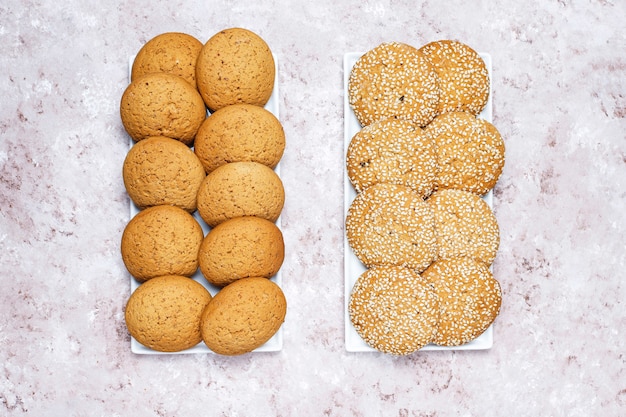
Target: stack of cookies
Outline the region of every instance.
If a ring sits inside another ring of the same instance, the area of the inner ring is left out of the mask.
[[[175,32],[163,33],[149,40],[140,50],[132,63],[131,81],[121,97],[120,112],[123,125],[133,141],[123,165],[123,181],[136,213],[127,224],[121,238],[121,253],[124,264],[138,285],[127,301],[125,317],[129,334],[145,347],[161,352],[179,352],[203,343],[212,351],[226,356],[247,353],[265,344],[280,329],[286,314],[286,299],[275,279],[284,261],[284,243],[282,233],[277,224],[285,199],[284,188],[276,169],[285,149],[285,133],[277,117],[266,107],[275,87],[275,60],[266,42],[253,32],[239,27],[219,31],[204,44],[188,34]]]
[[[503,170],[505,148],[501,135],[491,123],[478,117],[487,104],[490,90],[489,72],[480,55],[467,45],[458,41],[439,40],[418,48],[399,42],[383,43],[364,54],[355,63],[348,77],[348,101],[362,129],[352,137],[347,148],[346,167],[348,177],[357,194],[348,209],[345,223],[347,241],[354,254],[366,268],[352,289],[348,303],[349,318],[358,334],[371,347],[382,352],[397,355],[410,354],[432,343],[441,346],[459,346],[476,339],[492,324],[501,307],[501,288],[490,269],[499,245],[499,227],[490,205],[482,198],[492,190]]]

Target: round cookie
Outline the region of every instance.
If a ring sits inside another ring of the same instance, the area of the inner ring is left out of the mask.
[[[357,60],[349,75],[348,86],[348,96],[349,102],[359,122],[364,126],[380,120],[392,117],[409,120],[421,126],[425,126],[436,116],[439,97],[439,88],[437,76],[431,64],[418,49],[403,43],[391,42],[381,44],[367,52]]]
[[[381,352],[397,355],[405,355],[415,352],[433,341],[439,318],[439,304],[437,296],[429,283],[412,270],[395,266],[379,266],[366,270],[357,280],[351,292],[348,307],[350,319],[357,332],[368,345]]]
[[[125,312],[125,321],[130,334],[141,344],[154,350],[165,352],[177,352],[193,347],[202,341],[200,326],[202,313],[212,298],[210,293],[199,283],[187,277],[172,275],[153,278],[139,286],[131,295],[126,305]]]
[[[441,91],[438,107],[438,114],[454,111],[465,111],[477,116],[486,105],[489,95],[489,75],[485,63],[478,53],[466,44],[453,40],[440,40],[426,44],[419,49],[433,66],[437,74]]]
[[[422,275],[433,285],[439,299],[440,313],[438,328],[433,342],[441,346],[456,346],[464,344],[473,340],[482,334],[493,322],[499,313],[502,297],[500,285],[484,263],[465,257],[451,259],[439,260],[432,264]]]
[[[221,165],[232,162],[250,161],[258,162],[273,168],[277,165],[282,157],[286,143],[284,130],[278,119],[269,111],[262,107],[248,104],[234,104],[219,109],[204,121],[197,132],[194,144],[194,150],[208,174]]]
[[[209,349],[216,353],[224,355],[239,355],[250,352],[266,343],[278,330],[284,321],[286,314],[287,303],[284,295],[280,287],[272,281],[265,278],[251,277],[238,280],[221,289],[203,311],[201,322],[201,331],[203,340]]]
[[[489,266],[495,258],[499,245],[499,227],[496,217],[487,203],[478,195],[465,191],[449,189],[437,191],[431,195],[427,202],[434,212],[438,259],[448,259],[461,256],[469,257],[482,262]]]
[[[450,112],[437,116],[425,129],[426,134],[434,141],[437,152],[438,171],[435,185],[436,189],[459,189],[483,195],[494,187],[503,170],[505,159],[505,147],[503,139],[494,125],[482,119],[477,118],[466,112]]]
[[[381,183],[369,187],[356,196],[348,209],[345,225],[347,240],[356,257],[367,267],[382,265],[394,265],[407,267],[420,272],[433,262],[436,256],[436,241],[434,223],[434,216],[430,207],[420,196],[408,187],[392,184]]]
[[[198,251],[204,237],[202,228],[192,215],[177,206],[161,205],[148,208],[140,212],[129,221],[123,232],[121,242],[121,252],[123,261],[130,274],[141,282],[163,275],[174,275],[191,276],[196,272],[198,264],[197,259]]]
[[[248,216],[255,216],[276,222],[281,213],[285,199],[284,187],[280,178],[271,168],[256,162],[233,162],[221,166],[207,175],[200,187],[197,198],[197,208],[201,218],[212,228],[224,221],[235,217]]]
[[[123,168],[123,179],[125,187],[132,201],[141,209],[164,204],[177,206],[189,212],[195,211],[197,192],[206,175],[201,163],[192,150],[186,145],[174,139],[159,136],[148,138],[136,143],[129,151],[124,161]]]
[[[360,192],[369,186],[379,183],[389,183],[409,186],[425,199],[433,190],[437,171],[436,158],[436,151],[432,139],[426,136],[422,129],[410,121],[391,118],[372,123],[363,128],[351,139],[347,151],[346,163],[348,176],[356,191]]]
[[[137,54],[133,62],[131,70],[131,81],[147,74],[157,72],[167,73],[179,76],[196,88],[195,70],[197,58],[203,45],[199,40],[189,34],[176,32],[168,32],[157,35],[144,44]]]
[[[225,286],[239,279],[247,277],[261,277],[270,278],[278,272],[284,260],[284,242],[281,230],[273,222],[254,216],[229,219],[218,225],[209,232],[204,239],[198,253],[199,268],[203,275],[209,283],[221,287]]]
[[[206,108],[201,96],[196,89],[180,77],[175,75],[164,73],[150,73],[132,81],[122,95],[120,107],[120,115],[125,129],[134,141],[139,141],[154,136],[163,136],[176,139],[188,145],[192,144],[196,133],[206,116]]]
[[[275,76],[275,63],[271,50],[265,41],[258,35],[246,29],[240,28],[230,28],[219,32],[212,36],[204,45],[198,57],[196,65],[196,77],[198,89],[207,106],[212,112],[228,105],[242,103],[263,106],[268,102],[274,88]]]

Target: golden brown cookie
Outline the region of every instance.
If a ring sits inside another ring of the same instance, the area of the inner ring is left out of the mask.
[[[495,258],[499,245],[499,228],[496,217],[487,203],[478,195],[465,191],[449,189],[437,191],[431,195],[427,202],[431,207],[434,214],[438,253],[438,258],[447,259],[463,256],[472,258],[482,262],[489,266]]]
[[[197,90],[179,76],[163,73],[150,73],[132,81],[122,95],[120,107],[120,115],[125,129],[134,141],[139,141],[151,136],[163,136],[176,139],[188,145],[192,144],[196,133],[206,116],[206,108],[202,99]]]
[[[433,66],[437,74],[441,91],[438,109],[438,114],[454,111],[465,111],[477,116],[482,111],[488,101],[489,93],[489,75],[485,63],[478,53],[466,44],[453,40],[439,40],[427,44],[419,49]]]
[[[180,208],[168,205],[161,205],[148,208],[140,212],[129,221],[124,230],[121,241],[121,252],[123,261],[130,274],[141,282],[163,275],[176,275],[191,276],[196,272],[198,264],[197,259],[198,251],[204,237],[202,228],[192,215]]]
[[[366,270],[357,280],[351,292],[348,307],[350,319],[357,332],[368,345],[381,352],[397,355],[405,355],[415,352],[433,341],[439,319],[439,304],[437,296],[428,282],[410,269],[394,266],[379,266]]]
[[[285,297],[280,287],[272,281],[265,278],[251,277],[238,280],[221,289],[207,306],[202,314],[201,331],[204,342],[213,352],[224,355],[240,355],[251,351],[263,345],[277,332],[284,321],[286,314],[287,305]]]
[[[351,140],[347,150],[346,163],[348,176],[356,191],[360,192],[369,186],[379,183],[389,183],[409,186],[425,199],[433,190],[437,171],[436,158],[436,151],[432,139],[426,136],[420,127],[409,121],[391,118],[372,123],[360,130]]]
[[[406,44],[397,42],[390,42],[381,44],[367,52],[357,60],[350,73],[348,83],[348,96],[349,102],[359,122],[364,126],[380,120],[392,117],[409,120],[420,126],[425,126],[436,116],[439,97],[439,88],[437,76],[433,67],[418,49]]]
[[[166,352],[177,352],[193,347],[202,341],[200,326],[202,313],[211,300],[211,294],[199,283],[187,277],[172,275],[168,275],[152,279],[140,285],[131,295],[127,303],[125,311],[125,320],[129,333],[141,344],[151,349]]]
[[[201,163],[192,150],[186,145],[174,139],[159,136],[148,138],[137,143],[131,148],[126,157],[123,166],[123,179],[125,187],[131,199],[141,209],[162,204],[174,205],[192,213],[196,208],[196,200],[197,192],[205,176],[205,172]]]
[[[198,88],[207,106],[212,112],[228,105],[243,103],[264,106],[268,101],[273,91],[275,78],[275,63],[271,50],[265,41],[257,34],[242,28],[230,28],[219,32],[212,36],[204,45],[198,57],[196,65],[196,77]]]
[[[494,125],[482,119],[477,118],[466,112],[450,112],[437,116],[425,129],[426,134],[434,141],[437,152],[438,172],[436,180],[436,189],[459,189],[483,195],[494,187],[503,170],[505,159],[505,147],[503,139]]]
[[[199,266],[200,270],[209,283],[222,287],[236,280],[247,277],[261,277],[270,278],[278,272],[284,260],[284,243],[282,233],[275,224],[267,220],[253,216],[239,217],[224,221],[211,230],[206,236],[200,248],[198,255]]]
[[[269,111],[262,107],[248,104],[237,104],[224,107],[214,113],[203,122],[197,133],[194,144],[194,150],[208,174],[218,167],[227,163],[234,162],[248,161],[259,162],[274,169],[282,157],[285,147],[285,134],[282,126],[278,119]]]
[[[438,327],[434,341],[438,346],[456,346],[464,344],[473,340],[482,334],[493,322],[499,313],[502,297],[500,285],[484,263],[465,257],[439,260],[432,264],[422,275],[433,285],[439,299],[440,315]]]
[[[430,207],[416,192],[405,186],[381,183],[369,187],[355,197],[348,210],[345,226],[347,240],[356,257],[367,267],[382,265],[394,265],[408,267],[420,272],[433,262],[436,256],[436,241],[434,223],[434,216]]]
[[[231,218],[245,216],[255,216],[276,222],[281,213],[285,199],[284,189],[281,179],[271,168],[256,162],[233,162],[221,166],[206,176],[198,192],[197,200],[198,212],[203,220],[211,227],[215,227],[220,223]]]
[[[199,40],[189,34],[176,32],[168,32],[157,35],[144,44],[137,54],[133,62],[131,70],[131,81],[147,74],[157,72],[167,73],[179,76],[196,88],[195,70],[197,58],[203,45]]]

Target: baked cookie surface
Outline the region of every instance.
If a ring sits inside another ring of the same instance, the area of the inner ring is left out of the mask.
[[[410,269],[394,266],[378,266],[367,270],[358,278],[351,292],[348,307],[350,319],[357,332],[368,345],[379,351],[396,355],[405,355],[415,352],[433,341],[439,319],[439,302],[437,296],[428,282]]]
[[[380,120],[392,117],[411,121],[420,126],[425,126],[435,117],[440,93],[436,72],[430,63],[419,50],[407,44],[396,42],[390,42],[381,44],[370,50],[357,60],[349,75],[348,84],[348,96],[349,102],[359,122],[364,126]]]
[[[420,272],[436,259],[436,242],[434,216],[430,207],[420,196],[408,187],[392,184],[381,183],[369,187],[355,197],[348,210],[345,223],[347,241],[356,257],[366,266],[392,265],[408,267]]]
[[[389,183],[407,186],[411,188],[424,198],[433,192],[437,172],[436,151],[432,139],[426,135],[420,127],[409,121],[391,118],[372,123],[360,130],[351,140],[347,149],[346,164],[348,176],[356,191],[360,192],[369,186],[379,183]]]

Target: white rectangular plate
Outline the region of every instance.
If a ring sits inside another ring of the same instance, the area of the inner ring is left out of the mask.
[[[344,275],[345,295],[344,310],[346,350],[350,352],[375,352],[376,350],[367,345],[357,333],[350,320],[348,310],[348,305],[351,291],[358,277],[367,270],[354,254],[348,243],[344,232]],[[348,146],[353,136],[361,130],[361,126],[350,106],[347,93],[349,75],[352,68],[363,52],[351,52],[344,55],[343,63],[344,77],[344,157],[346,154]],[[493,330],[491,325],[481,336],[466,344],[454,347],[445,347],[429,344],[420,350],[481,350],[491,348],[493,343]],[[344,219],[347,214],[348,208],[356,196],[356,192],[350,182],[344,162]],[[477,116],[492,123],[492,109],[491,88],[490,84],[489,98],[484,110]],[[486,65],[491,81],[492,67],[491,55],[484,53],[479,53]],[[493,195],[491,191],[483,197],[492,208],[493,205]]]
[[[192,348],[178,352],[161,352],[153,350],[139,343],[135,338],[131,337],[131,351],[136,354],[144,354],[165,355],[195,353],[214,353],[202,342]],[[274,56],[276,75],[273,92],[265,107],[269,111],[279,119],[279,104],[278,67],[276,55]],[[273,337],[263,345],[252,352],[274,352],[282,350],[283,340],[282,326]],[[208,283],[201,273],[199,268],[191,278],[203,285],[213,296],[218,292],[219,288]],[[205,223],[196,210],[193,217],[198,221],[202,228],[205,235],[210,231],[210,227]],[[134,217],[139,211],[138,207],[130,200],[130,218]],[[137,289],[140,283],[129,275],[131,289],[131,293]],[[282,283],[282,274],[280,270],[271,280],[280,286]],[[128,78],[130,83],[130,75],[134,56],[129,57],[129,73]],[[275,169],[276,174],[280,174],[280,162]],[[281,219],[280,216],[276,223],[279,228],[281,228]],[[133,146],[134,142],[131,138],[129,141],[129,147]]]

